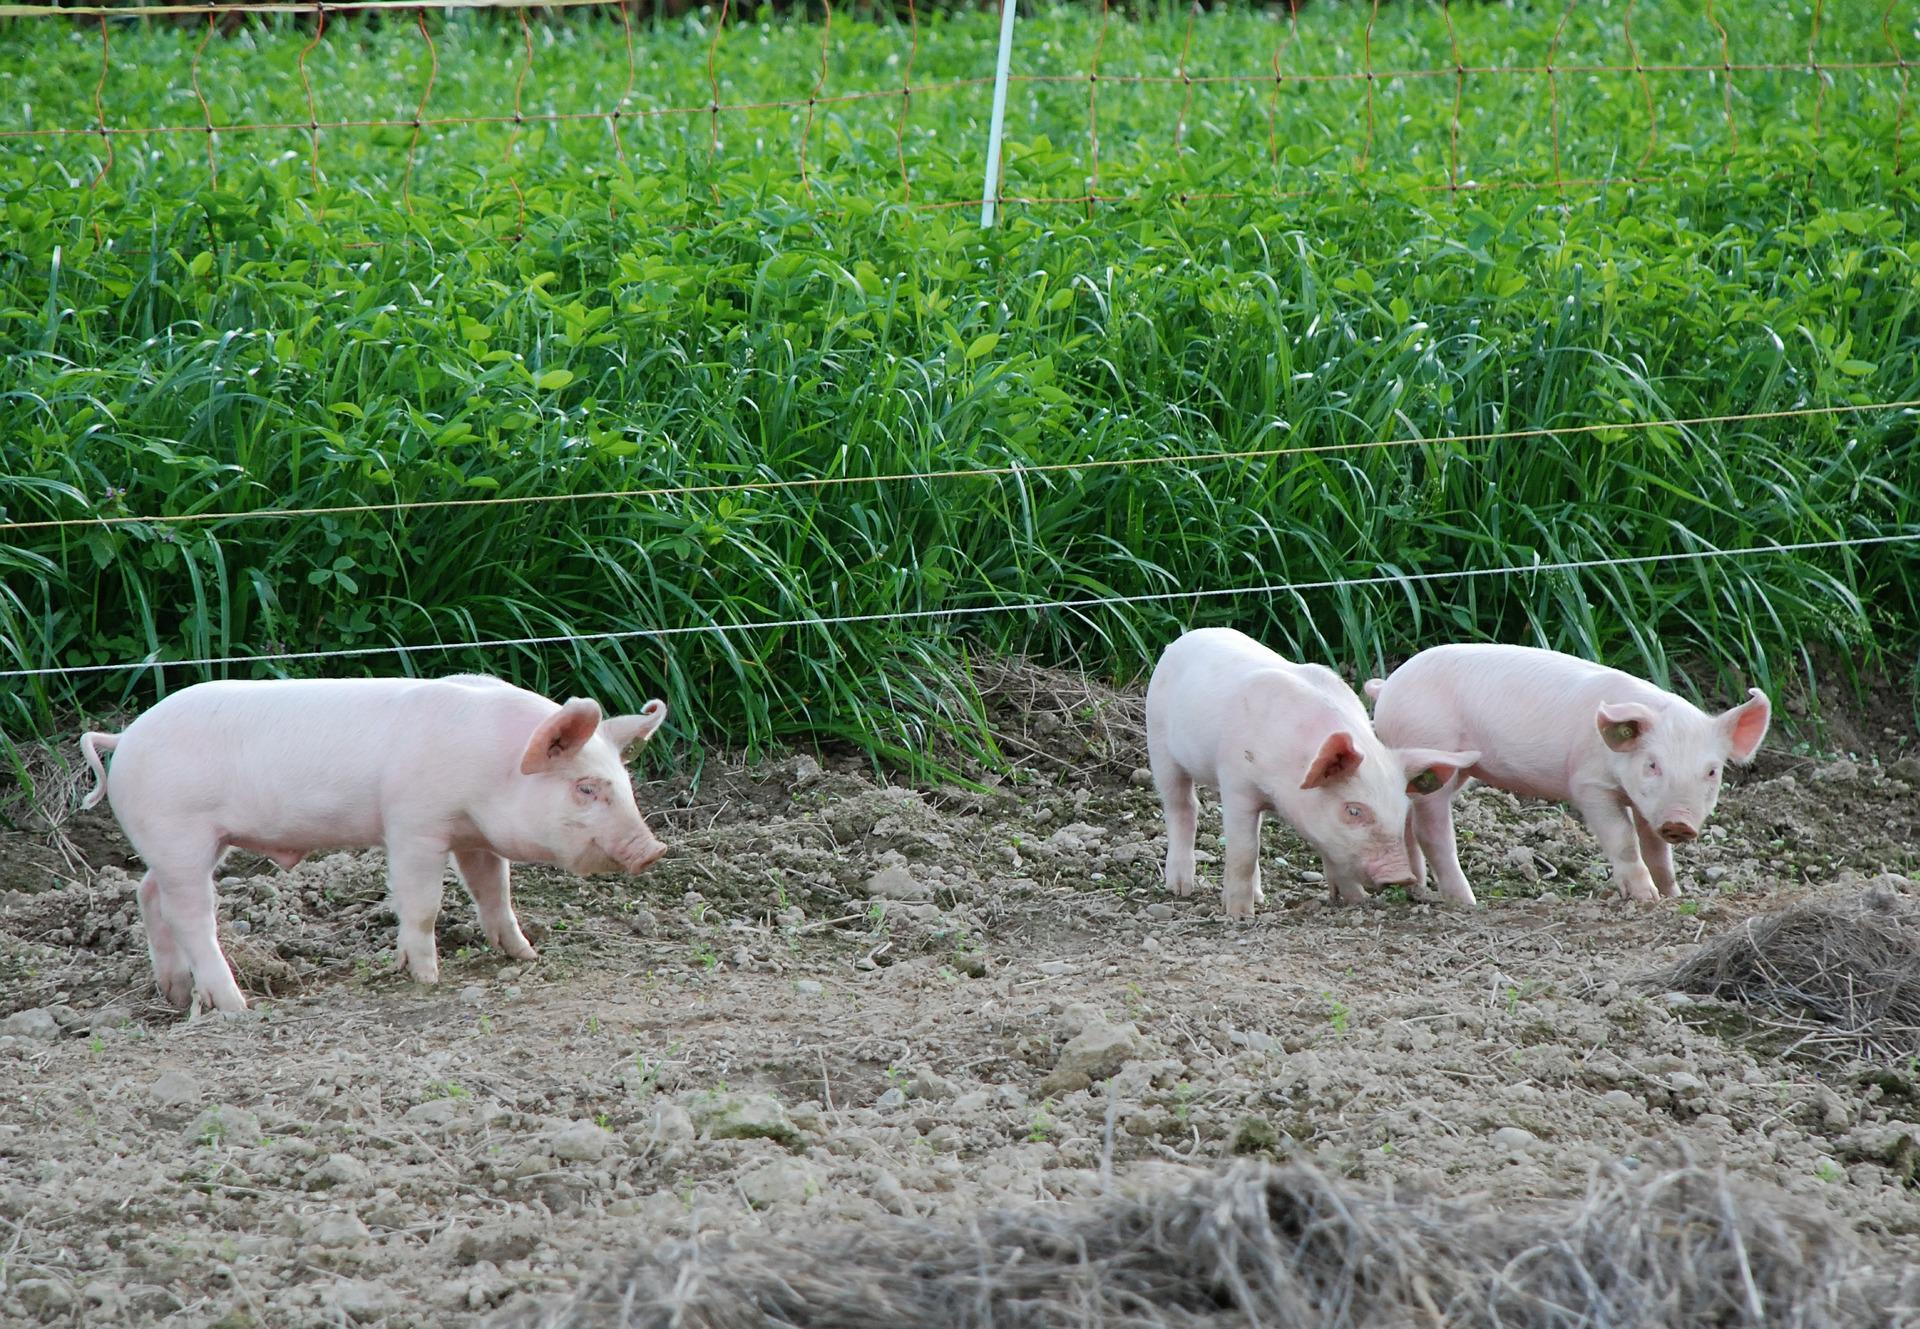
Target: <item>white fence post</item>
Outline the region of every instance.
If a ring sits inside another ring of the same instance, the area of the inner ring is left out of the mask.
[[[995,206],[1000,184],[1002,141],[1017,0],[1002,0],[1002,8],[996,76],[987,150],[980,225],[984,228],[992,228],[995,218]]]

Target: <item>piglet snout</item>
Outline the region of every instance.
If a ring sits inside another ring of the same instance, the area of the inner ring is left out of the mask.
[[[1679,821],[1669,821],[1662,824],[1658,832],[1662,838],[1671,844],[1683,844],[1695,840],[1698,836],[1697,828],[1687,823]]]
[[[619,861],[623,869],[630,874],[637,874],[644,871],[667,853],[667,845],[648,835],[630,842],[622,848]]]

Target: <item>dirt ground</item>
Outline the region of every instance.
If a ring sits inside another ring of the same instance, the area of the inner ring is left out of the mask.
[[[996,693],[1018,770],[989,794],[889,781],[855,758],[795,755],[644,784],[640,802],[676,854],[639,880],[516,869],[520,913],[543,958],[519,966],[488,950],[455,885],[440,921],[443,980],[427,990],[396,974],[378,854],[325,855],[288,872],[236,855],[220,901],[228,951],[256,1005],[245,1017],[185,1019],[156,1000],[132,899],[129,852],[105,808],[0,840],[0,1322],[200,1326],[478,1325],[494,1307],[570,1289],[607,1259],[667,1233],[800,1225],[1072,1197],[1237,1154],[1300,1154],[1371,1184],[1501,1200],[1576,1194],[1602,1159],[1653,1157],[1678,1143],[1839,1217],[1891,1260],[1920,1260],[1920,1065],[1815,1060],[1782,1032],[1639,980],[1754,913],[1875,881],[1909,893],[1920,870],[1920,765],[1910,724],[1855,718],[1848,755],[1800,756],[1780,738],[1730,786],[1704,840],[1680,852],[1685,900],[1642,907],[1608,897],[1597,847],[1568,811],[1476,788],[1460,802],[1463,861],[1484,903],[1472,913],[1388,899],[1358,909],[1328,906],[1310,851],[1278,826],[1266,839],[1267,903],[1251,925],[1223,919],[1213,874],[1199,897],[1177,901],[1162,891],[1160,812],[1131,735],[1138,697],[1065,696],[1038,684]],[[1205,801],[1200,847],[1218,855],[1218,810]]]

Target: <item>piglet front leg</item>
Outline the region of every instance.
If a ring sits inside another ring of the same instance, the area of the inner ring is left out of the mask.
[[[1632,811],[1612,795],[1604,792],[1575,797],[1574,805],[1597,840],[1612,867],[1614,884],[1626,898],[1637,901],[1652,901],[1659,898],[1654,879],[1641,855],[1640,838],[1634,824]]]
[[[1245,790],[1230,794],[1223,790],[1223,905],[1228,918],[1250,919],[1264,897],[1260,882],[1259,860],[1262,805]]]
[[[417,983],[436,984],[439,978],[435,926],[442,900],[449,846],[429,840],[403,839],[387,842],[391,903],[398,921],[398,969],[410,971]]]

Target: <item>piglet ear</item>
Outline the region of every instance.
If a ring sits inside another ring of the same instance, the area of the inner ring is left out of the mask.
[[[1654,727],[1656,716],[1652,709],[1642,704],[1630,703],[1602,704],[1596,712],[1596,724],[1603,741],[1614,752],[1627,752],[1637,748],[1647,733]]]
[[[1749,700],[1717,717],[1717,721],[1729,744],[1729,759],[1737,763],[1744,764],[1750,761],[1761,745],[1770,725],[1771,709],[1769,700],[1760,689],[1749,689]]]
[[[594,735],[601,723],[602,713],[598,703],[590,699],[575,698],[570,700],[536,729],[529,740],[520,764],[521,773],[530,775],[544,772],[559,762],[575,756]]]
[[[1354,744],[1352,736],[1344,731],[1336,731],[1325,740],[1309,767],[1300,787],[1304,789],[1316,788],[1332,782],[1349,778],[1358,770],[1364,758]]]
[[[1458,774],[1479,762],[1482,753],[1476,750],[1454,752],[1416,748],[1399,750],[1394,754],[1399,758],[1407,783],[1406,792],[1411,796],[1421,796],[1438,792]]]
[[[667,707],[663,701],[655,699],[647,702],[639,714],[611,717],[602,722],[601,729],[618,752],[624,753],[635,744],[646,743],[667,717]]]

